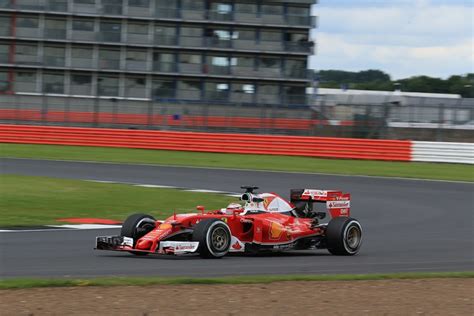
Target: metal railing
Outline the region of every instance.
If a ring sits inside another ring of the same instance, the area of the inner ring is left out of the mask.
[[[124,90],[128,98],[110,96],[118,93],[118,87],[102,85],[100,93],[103,97],[85,96],[63,96],[43,94],[4,94],[0,99],[0,122],[6,123],[135,128],[171,130],[181,130],[235,132],[325,136],[340,137],[470,142],[474,141],[474,99],[459,99],[431,105],[429,101],[413,100],[406,104],[397,104],[389,102],[373,104],[337,104],[331,103],[321,104],[311,107],[301,104],[305,96],[288,94],[280,95],[271,95],[248,93],[230,90],[216,91],[194,89],[180,90],[155,87],[150,91],[152,98],[142,98],[143,87],[129,87]],[[80,92],[93,90],[93,86],[76,86],[73,91]],[[33,87],[31,82],[25,82],[24,85]]]
[[[33,39],[61,40],[96,43],[101,43],[105,42],[109,43],[126,44],[135,45],[135,44],[151,46],[167,46],[181,48],[191,47],[190,48],[228,49],[244,51],[270,52],[309,53],[313,50],[314,43],[307,41],[272,41],[266,40],[226,39],[224,38],[204,36],[174,36],[169,35],[137,36],[123,32],[115,32],[103,31],[99,32],[77,31],[72,31],[69,35],[66,30],[61,30],[18,27],[16,31],[15,37],[21,39]]]
[[[181,9],[162,7],[145,7],[123,6],[112,1],[108,3],[98,4],[80,4],[65,0],[53,0],[49,1],[45,0],[0,0],[0,8],[16,10],[46,11],[75,13],[92,15],[130,17],[139,17],[181,20],[204,21],[211,21],[232,22],[263,25],[283,25],[297,27],[315,27],[315,17],[305,15],[285,13],[279,14],[273,14],[236,10],[227,11],[221,10],[209,10],[199,7],[194,9],[186,8]]]
[[[204,75],[227,76],[246,78],[305,80],[309,79],[309,74],[308,70],[295,67],[281,68],[234,66],[222,66],[203,63],[187,63],[165,62],[142,60],[131,60],[109,59],[102,58],[96,59],[92,57],[73,57],[67,58],[60,56],[15,55],[13,64],[41,67],[48,66],[66,68],[86,69],[93,70],[97,69],[104,70],[129,71],[148,73],[160,72],[165,73],[197,74]],[[3,52],[0,56],[0,64],[10,64],[10,55]]]

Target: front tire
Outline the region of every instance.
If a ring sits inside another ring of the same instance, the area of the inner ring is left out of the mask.
[[[357,254],[359,252],[362,241],[362,229],[360,224],[357,220],[347,217],[336,217],[329,222],[326,229],[327,248],[330,253],[334,255],[346,255],[348,256]]]
[[[133,246],[135,247],[137,241],[146,234],[155,228],[155,224],[156,222],[155,218],[150,215],[138,213],[139,214],[133,214],[128,217],[122,225],[120,236],[126,237],[133,238]],[[136,255],[146,255],[149,253],[143,252],[139,252],[129,251]]]
[[[201,257],[206,258],[221,258],[227,254],[231,245],[231,233],[229,228],[226,223],[218,219],[207,219],[201,221],[196,225],[192,235],[192,239],[199,242],[199,246],[198,251]]]

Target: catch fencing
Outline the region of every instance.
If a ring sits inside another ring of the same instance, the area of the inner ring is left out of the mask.
[[[0,99],[0,123],[62,126],[120,128],[152,130],[260,134],[376,139],[471,142],[474,134],[474,99],[439,100],[431,102],[418,98],[406,98],[406,103],[388,102],[381,98],[375,103],[364,103],[353,99],[333,101],[322,97],[314,104],[295,106],[268,103],[210,102],[167,100],[156,100],[60,96],[50,95],[16,95],[2,95]]]

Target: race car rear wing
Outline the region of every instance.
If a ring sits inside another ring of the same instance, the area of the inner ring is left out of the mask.
[[[334,190],[303,189],[291,189],[290,194],[290,199],[291,203],[300,202],[305,202],[308,204],[308,208],[312,210],[312,203],[326,203],[326,207],[329,213],[332,218],[341,216],[350,217],[350,193],[343,193],[342,191]]]

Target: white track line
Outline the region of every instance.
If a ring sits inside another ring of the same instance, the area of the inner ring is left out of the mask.
[[[214,170],[237,171],[257,172],[280,173],[294,174],[311,175],[331,176],[340,177],[351,177],[370,178],[390,180],[401,180],[416,181],[439,182],[473,184],[473,182],[467,181],[446,180],[434,179],[412,178],[399,177],[381,176],[374,176],[354,174],[353,175],[328,173],[295,171],[273,170],[250,169],[240,168],[211,167],[195,166],[169,165],[157,164],[117,162],[106,162],[83,160],[78,161],[76,160],[50,159],[19,158],[13,157],[0,157],[3,159],[33,160],[55,161],[62,162],[87,163],[98,164],[125,165],[148,166],[172,168],[180,168],[197,169]]]

